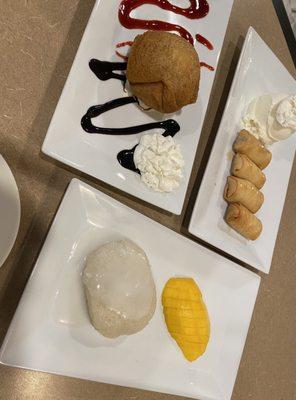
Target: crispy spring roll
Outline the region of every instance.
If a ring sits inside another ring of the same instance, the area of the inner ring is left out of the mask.
[[[260,220],[254,215],[250,211],[240,204],[236,203],[229,205],[226,212],[225,216],[225,220],[228,225],[239,233],[247,239],[252,240],[256,240],[260,235],[262,231],[262,224]]]
[[[265,148],[261,141],[256,138],[246,130],[241,130],[238,135],[234,143],[233,148],[236,153],[245,154],[252,161],[262,170],[267,167],[271,160],[272,156],[270,152]]]
[[[264,197],[263,193],[258,190],[254,184],[244,179],[242,179],[232,176],[227,177],[227,181],[224,192],[224,197],[227,202],[232,203],[239,203],[243,205],[250,211],[255,214],[261,207],[264,201]]]
[[[245,179],[253,183],[258,189],[262,188],[266,180],[266,178],[264,174],[257,165],[250,160],[246,155],[237,153],[233,158],[231,169],[231,174],[239,178]]]

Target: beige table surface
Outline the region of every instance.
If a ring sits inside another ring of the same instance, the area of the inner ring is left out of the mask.
[[[208,153],[219,123],[241,47],[249,25],[253,26],[295,77],[295,70],[271,0],[235,0],[206,119],[196,158],[195,166],[182,216],[178,217],[157,210],[112,188],[105,184],[78,173],[40,154],[40,148],[95,0],[0,0],[0,51],[1,63],[0,86],[0,151],[11,166],[20,191],[22,210],[21,225],[17,241],[12,252],[0,272],[0,344],[3,339],[60,201],[71,178],[77,176],[115,198],[173,229],[185,233],[200,179],[204,164],[202,155]],[[263,277],[232,400],[296,400],[296,242],[296,165],[294,165],[270,274]],[[25,399],[104,399],[141,400],[172,399],[176,397],[113,386],[6,367],[0,365],[0,400]]]

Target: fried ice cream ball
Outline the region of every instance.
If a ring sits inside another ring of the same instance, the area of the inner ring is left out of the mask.
[[[143,34],[136,37],[129,56],[127,67],[127,77],[133,94],[146,105],[162,113],[172,113],[178,111],[184,106],[196,102],[198,94],[200,77],[200,65],[198,55],[193,46],[183,38],[175,34],[161,31],[148,31]]]

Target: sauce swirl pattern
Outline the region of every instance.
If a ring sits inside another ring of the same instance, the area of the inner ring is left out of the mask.
[[[205,17],[209,11],[209,5],[207,0],[199,0],[199,5],[197,5],[197,0],[190,0],[190,6],[187,8],[183,8],[176,6],[165,0],[122,0],[119,9],[118,15],[120,23],[127,29],[161,30],[178,32],[179,34],[193,45],[194,44],[194,40],[191,34],[183,27],[177,24],[156,20],[148,20],[138,19],[131,17],[131,13],[137,8],[145,4],[155,5],[162,9],[184,16],[190,19],[199,19]]]

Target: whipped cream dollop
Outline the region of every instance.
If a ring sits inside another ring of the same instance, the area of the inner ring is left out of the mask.
[[[286,94],[264,94],[264,95],[254,98],[248,106],[246,113],[242,119],[242,127],[246,129],[256,137],[266,144],[271,144],[277,141],[284,140],[296,132],[296,96],[290,96]]]
[[[292,96],[289,96],[282,100],[279,104],[276,111],[276,119],[279,124],[284,127],[293,130],[295,133],[296,129],[296,95]]]
[[[141,181],[156,192],[171,192],[179,186],[183,176],[182,172],[185,164],[181,151],[180,145],[176,143],[174,139],[170,136],[166,137],[159,133],[143,135],[138,146],[136,148],[134,154],[134,161],[136,168],[138,168],[141,174]]]

